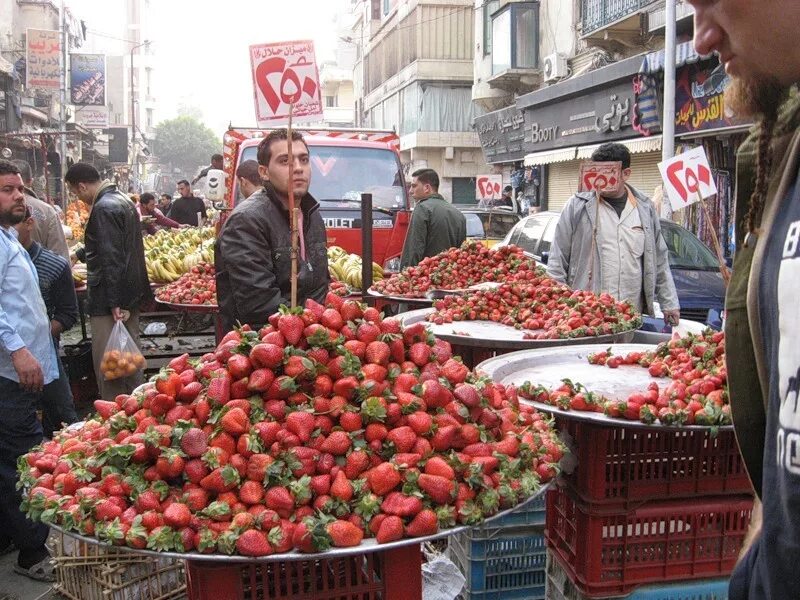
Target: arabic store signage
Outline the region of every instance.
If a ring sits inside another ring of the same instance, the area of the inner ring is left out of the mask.
[[[476,128],[487,163],[521,160],[527,153],[580,145],[593,144],[631,137],[631,121],[633,113],[633,88],[631,80],[624,80],[585,94],[554,101],[544,105],[535,105],[522,112],[514,106],[476,118]]]
[[[725,114],[724,89],[729,79],[724,71],[714,72],[717,62],[705,62],[687,65],[678,70],[676,82],[676,102],[675,133],[680,134],[740,125],[747,122]]]
[[[61,82],[61,57],[59,32],[54,30],[27,29],[26,38],[26,88],[35,88],[59,89]]]

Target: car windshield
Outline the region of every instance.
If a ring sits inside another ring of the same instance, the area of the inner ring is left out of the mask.
[[[662,221],[661,230],[669,251],[669,259],[670,267],[675,269],[718,270],[720,266],[715,256],[699,239],[686,229],[674,224]]]
[[[339,146],[316,146],[311,143],[310,148],[311,178],[310,193],[320,202],[338,202],[345,201],[360,202],[361,193],[371,193],[373,197],[373,205],[378,208],[391,209],[405,209],[405,195],[400,163],[396,155],[390,150],[371,148],[355,148]],[[257,146],[244,148],[240,161],[257,160]]]
[[[498,240],[504,238],[508,233],[519,221],[519,216],[513,213],[497,211],[493,212],[464,213],[467,220],[467,237],[483,237],[490,239]]]
[[[467,237],[484,239],[485,235],[484,227],[482,222],[478,215],[474,213],[465,213],[466,223],[466,233]]]

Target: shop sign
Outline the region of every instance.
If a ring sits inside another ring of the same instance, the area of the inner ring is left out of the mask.
[[[71,53],[70,58],[70,103],[76,106],[104,106],[106,102],[106,73],[105,54],[85,54]]]
[[[724,90],[730,79],[724,71],[714,71],[718,62],[705,62],[687,65],[678,69],[676,83],[676,100],[675,133],[681,134],[745,124],[746,122],[726,113],[724,98]]]
[[[476,118],[475,125],[484,154],[487,163],[508,162],[520,160],[527,154],[523,144],[525,136],[525,120],[523,112],[515,107],[509,107]]]
[[[287,42],[253,45],[249,47],[250,53],[256,116],[259,127],[273,127],[288,121],[290,106],[294,106],[292,113],[295,120],[300,121],[316,120],[323,115],[318,69],[316,61],[313,41],[292,41]]]
[[[658,165],[673,211],[681,209],[716,194],[717,188],[703,147],[699,146],[663,162]]]
[[[61,55],[60,32],[55,30],[27,29],[26,38],[26,87],[31,88],[57,89],[61,88]]]
[[[85,106],[75,109],[75,122],[89,129],[104,129],[109,127],[109,115],[108,108],[104,106],[96,107]]]
[[[498,174],[490,174],[488,175],[481,175],[476,178],[476,198],[480,200],[499,200],[502,195],[502,188],[503,186],[502,175]]]

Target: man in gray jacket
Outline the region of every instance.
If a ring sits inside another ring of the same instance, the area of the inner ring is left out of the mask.
[[[58,214],[54,207],[38,198],[32,189],[33,179],[31,166],[27,161],[21,160],[12,161],[19,169],[25,188],[25,203],[29,207],[34,218],[35,228],[33,234],[33,241],[40,243],[43,247],[70,260],[70,254]]]
[[[668,249],[661,233],[659,219],[651,200],[626,183],[623,192],[616,197],[601,194],[599,205],[595,192],[576,193],[565,206],[558,221],[547,267],[548,275],[576,289],[586,289],[598,293],[607,292],[619,300],[629,301],[639,312],[654,314],[654,302],[658,302],[667,323],[678,324],[680,315],[680,308],[668,261]],[[600,146],[592,155],[593,161],[613,161],[622,163],[622,178],[625,183],[630,176],[630,153],[623,144],[609,143]]]

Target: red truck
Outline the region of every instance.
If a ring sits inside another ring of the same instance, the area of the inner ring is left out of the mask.
[[[399,155],[399,138],[394,132],[365,129],[347,129],[297,128],[309,148],[312,173],[310,192],[320,204],[322,216],[326,225],[328,246],[340,246],[350,253],[361,254],[361,193],[371,193],[373,198],[373,260],[389,271],[399,271],[399,261],[410,219],[410,202]],[[257,147],[269,130],[261,129],[231,128],[224,135],[224,168],[226,175],[226,205],[231,209],[242,199],[235,173],[238,166],[242,161],[257,159]]]

